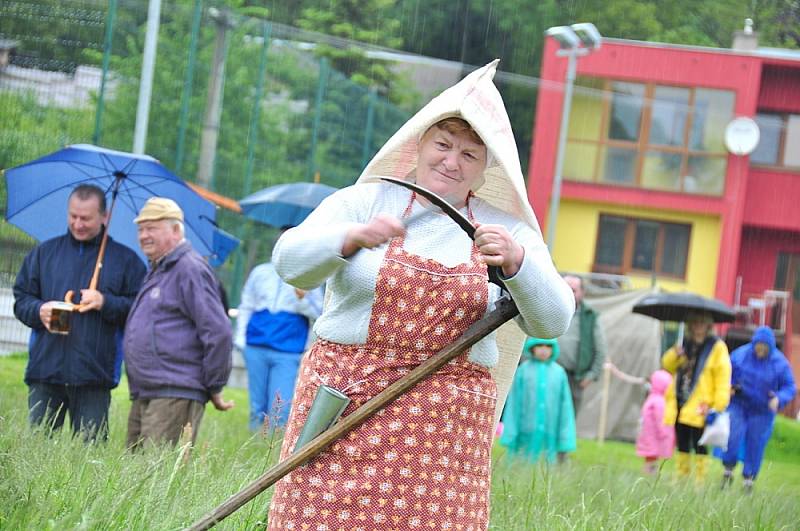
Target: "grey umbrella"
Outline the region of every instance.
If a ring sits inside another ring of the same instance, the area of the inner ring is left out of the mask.
[[[632,312],[652,317],[662,321],[685,322],[689,313],[698,311],[709,313],[715,322],[733,322],[735,318],[735,313],[733,309],[724,303],[716,299],[704,297],[694,293],[683,292],[679,293],[665,293],[645,296],[633,307]]]

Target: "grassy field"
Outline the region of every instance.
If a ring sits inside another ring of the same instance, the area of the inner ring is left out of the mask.
[[[280,435],[252,434],[247,430],[247,403],[245,391],[230,388],[225,393],[238,404],[232,411],[221,413],[208,407],[197,446],[189,461],[182,458],[180,449],[160,449],[132,455],[123,450],[125,426],[129,404],[124,384],[113,392],[110,438],[106,445],[86,446],[65,432],[50,438],[26,426],[26,388],[22,382],[25,360],[24,356],[0,357],[0,529],[94,529],[170,530],[185,527],[253,480],[277,458]],[[498,530],[559,529],[797,529],[800,521],[800,425],[783,419],[778,424],[753,496],[742,496],[738,481],[730,491],[718,490],[722,467],[715,461],[706,486],[675,482],[670,461],[656,478],[639,475],[640,462],[629,443],[580,441],[578,451],[568,464],[556,467],[534,466],[511,460],[500,447],[496,448],[493,477],[491,529]],[[221,529],[257,529],[264,525],[270,490],[217,526]]]

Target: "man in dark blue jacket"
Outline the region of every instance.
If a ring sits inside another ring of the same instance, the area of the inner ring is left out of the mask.
[[[92,185],[80,185],[73,190],[68,201],[68,233],[39,244],[27,256],[17,276],[13,291],[15,299],[14,311],[17,318],[32,329],[29,358],[24,379],[29,388],[29,418],[32,425],[44,423],[55,430],[62,426],[67,412],[74,432],[84,432],[87,439],[106,438],[111,389],[118,383],[115,377],[116,337],[121,332],[134,298],[144,278],[145,266],[132,250],[108,238],[102,270],[96,289],[88,289],[97,258],[107,219],[105,194],[101,189]],[[54,305],[63,300],[69,290],[80,295],[79,304],[71,316],[70,330],[68,334],[57,333],[51,321]]]

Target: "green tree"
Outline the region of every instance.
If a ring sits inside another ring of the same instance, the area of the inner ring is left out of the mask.
[[[793,0],[754,0],[751,18],[755,21],[755,29],[759,34],[760,43],[764,45],[794,49],[800,49],[800,2]]]
[[[309,6],[302,9],[296,22],[297,26],[303,29],[372,46],[396,49],[401,48],[403,43],[399,21],[386,14],[396,5],[396,0],[332,0],[317,6]],[[403,77],[394,72],[384,60],[370,57],[369,50],[355,44],[321,42],[316,45],[317,56],[326,57],[331,61],[332,68],[360,85],[374,89],[394,102],[402,104],[414,101],[413,90]]]

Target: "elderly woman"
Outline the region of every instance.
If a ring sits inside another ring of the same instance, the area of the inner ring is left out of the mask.
[[[692,471],[692,450],[695,454],[694,474],[698,484],[705,480],[709,458],[707,447],[698,444],[705,426],[707,413],[712,410],[720,412],[726,408],[730,399],[731,365],[727,345],[713,333],[713,320],[710,314],[703,312],[690,313],[686,321],[687,334],[682,344],[669,349],[662,357],[662,367],[673,375],[674,379],[665,396],[666,405],[664,416],[664,424],[674,424],[678,450],[677,457],[678,476],[687,477]]]
[[[294,447],[317,388],[323,383],[341,390],[352,399],[345,416],[462,334],[492,308],[501,291],[487,282],[487,264],[500,267],[505,286],[521,310],[516,322],[527,334],[551,338],[565,332],[574,309],[573,293],[555,270],[527,200],[513,136],[502,101],[492,82],[496,62],[473,73],[425,106],[389,140],[364,171],[357,184],[331,195],[300,226],[283,234],[272,255],[278,271],[289,283],[305,290],[327,281],[328,302],[314,329],[319,339],[302,362],[282,451],[285,457]],[[418,528],[487,529],[489,514],[490,451],[495,421],[507,389],[499,389],[491,370],[502,366],[513,372],[525,336],[520,332],[514,341],[491,334],[307,464],[276,484],[269,519],[269,529],[407,529]],[[375,176],[407,178],[447,199],[478,227],[473,242],[454,222],[416,194],[399,185],[373,181]]]

